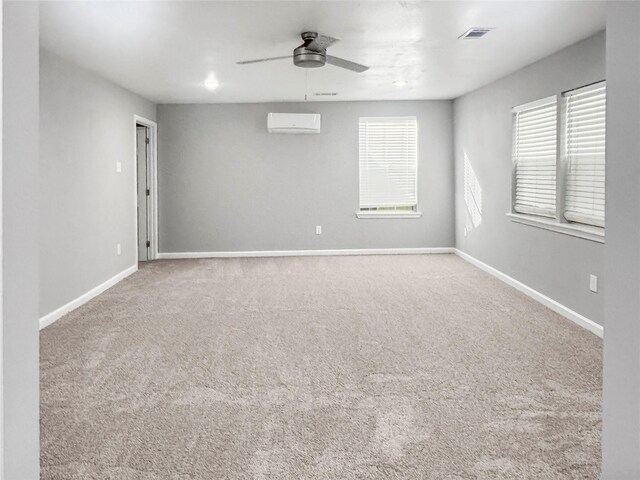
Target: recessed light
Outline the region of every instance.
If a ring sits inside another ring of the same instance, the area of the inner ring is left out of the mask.
[[[220,85],[218,81],[214,79],[207,79],[204,83],[205,87],[210,90],[214,90],[218,88]]]
[[[408,83],[408,82],[404,80],[397,80],[393,82],[394,85],[398,87],[403,87],[409,84]]]

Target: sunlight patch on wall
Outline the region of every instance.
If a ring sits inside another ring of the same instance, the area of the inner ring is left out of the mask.
[[[464,156],[464,200],[470,217],[472,228],[476,228],[482,223],[482,190],[475,173],[466,153],[465,151]]]

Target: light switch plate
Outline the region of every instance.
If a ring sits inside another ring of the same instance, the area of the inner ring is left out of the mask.
[[[320,226],[316,226],[316,234],[318,235],[322,234],[322,227]]]
[[[590,274],[590,290],[597,293],[598,289],[598,278],[597,276],[592,274],[591,276]]]
[[[120,162],[116,162],[116,173],[121,173],[122,171],[122,163]]]

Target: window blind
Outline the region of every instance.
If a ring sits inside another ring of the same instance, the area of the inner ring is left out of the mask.
[[[535,102],[514,109],[513,130],[513,158],[515,165],[515,191],[514,212],[552,217],[556,217],[556,174],[557,144],[557,101],[555,96]]]
[[[565,147],[566,183],[564,216],[568,221],[600,227],[605,227],[605,173],[606,91],[605,82],[566,93],[564,97],[565,103]]]
[[[359,178],[360,192],[359,197],[360,209],[378,209],[414,207],[417,205],[417,172],[418,164],[417,121],[415,117],[366,117],[359,120]]]

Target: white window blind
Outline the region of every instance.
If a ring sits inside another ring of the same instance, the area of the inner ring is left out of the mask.
[[[555,96],[515,108],[513,114],[513,160],[515,164],[515,189],[514,210],[519,213],[552,217],[556,217],[556,171],[557,149],[557,101]]]
[[[359,177],[360,193],[359,197],[360,209],[392,209],[415,208],[417,204],[417,174],[418,164],[417,121],[415,117],[362,117],[359,122]]]
[[[605,226],[605,173],[606,91],[605,82],[590,86],[564,94],[565,106],[565,139],[564,151],[566,168],[565,217],[568,221],[601,227]]]

